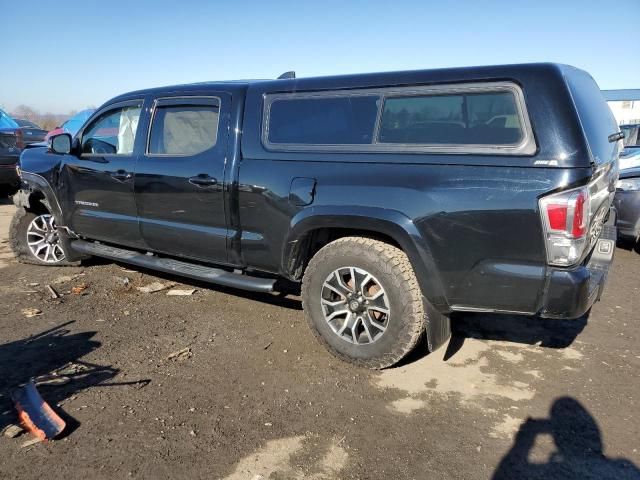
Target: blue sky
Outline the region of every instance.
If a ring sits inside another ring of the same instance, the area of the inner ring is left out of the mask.
[[[211,80],[246,78],[273,78],[290,69],[300,76],[541,61],[555,61],[575,65],[590,72],[602,88],[640,88],[640,0],[441,1],[286,1],[104,0],[30,1],[29,5],[11,0],[0,0],[3,63],[0,67],[0,105],[9,110],[23,103],[44,112],[62,113],[101,103],[120,93],[146,87]]]

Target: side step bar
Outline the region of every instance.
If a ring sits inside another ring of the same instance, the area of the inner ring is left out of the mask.
[[[276,279],[254,277],[230,272],[224,270],[178,260],[148,255],[135,251],[82,240],[74,240],[69,244],[73,250],[85,254],[93,255],[127,263],[150,269],[183,276],[209,283],[256,292],[273,292]]]

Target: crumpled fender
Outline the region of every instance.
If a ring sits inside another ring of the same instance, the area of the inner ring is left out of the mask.
[[[23,187],[14,197],[14,203],[17,207],[26,208],[31,208],[31,199],[34,192],[39,191],[44,196],[45,204],[55,219],[59,226],[64,225],[64,219],[59,201],[48,181],[40,175],[34,173],[22,171],[21,176]]]

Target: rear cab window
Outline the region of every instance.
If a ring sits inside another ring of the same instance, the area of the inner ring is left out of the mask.
[[[536,148],[522,93],[516,85],[504,82],[460,86],[414,87],[372,90],[274,94],[266,96],[262,135],[263,144],[267,149],[277,151],[317,151],[328,150],[351,151],[468,153],[533,154]]]

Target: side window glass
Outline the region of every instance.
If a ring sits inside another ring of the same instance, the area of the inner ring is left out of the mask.
[[[288,98],[276,99],[271,103],[269,117],[268,142],[272,144],[315,145],[348,145],[371,144],[377,115],[379,96],[345,96],[318,98]]]
[[[156,106],[149,137],[148,154],[153,155],[181,155],[190,156],[202,153],[216,146],[219,118],[219,101],[215,99],[204,100],[200,103],[194,99],[188,99],[181,105],[178,100],[167,100],[172,103],[164,104],[161,99]]]
[[[464,145],[513,145],[521,141],[524,135],[518,112],[514,95],[508,92],[488,92],[482,93],[395,97],[390,97],[385,100],[379,137],[379,143]]]
[[[141,109],[138,105],[122,107],[110,110],[98,118],[87,128],[82,136],[82,153],[86,155],[131,155],[133,152],[133,147],[135,143]]]
[[[135,141],[141,110],[141,106],[127,106],[109,111],[102,115],[91,124],[85,131],[82,137],[82,154],[110,155],[130,155],[133,153]]]

